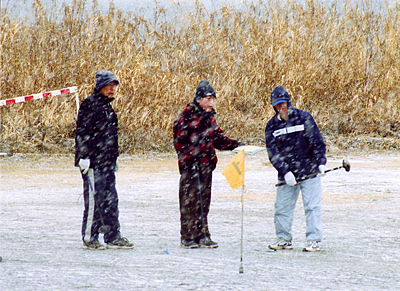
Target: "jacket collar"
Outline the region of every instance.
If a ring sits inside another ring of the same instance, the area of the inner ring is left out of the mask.
[[[217,113],[216,112],[213,108],[210,112],[206,112],[200,104],[195,100],[192,102],[194,109],[195,107],[195,109],[199,114],[204,116],[208,118],[213,116]]]
[[[96,98],[100,100],[101,101],[102,101],[107,104],[108,103],[110,103],[115,100],[114,96],[113,98],[108,98],[108,97],[104,95],[99,92],[95,92],[95,94]]]

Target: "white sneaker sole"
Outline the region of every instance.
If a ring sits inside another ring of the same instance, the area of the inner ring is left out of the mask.
[[[316,249],[311,249],[303,248],[303,252],[319,252],[320,250],[320,248]]]
[[[130,246],[123,246],[113,245],[109,245],[107,244],[106,248],[109,249],[130,249],[134,248],[134,245]]]
[[[101,246],[96,248],[85,246],[87,245],[83,245],[83,249],[92,250],[105,250],[106,248],[105,246]]]
[[[199,247],[202,248],[218,248],[218,245],[209,245],[199,244]]]
[[[188,246],[181,244],[181,248],[188,249],[194,249],[199,248],[199,245],[194,245]]]
[[[293,248],[293,246],[273,246],[269,245],[268,248],[275,250],[283,250],[287,249],[288,250],[292,250]]]

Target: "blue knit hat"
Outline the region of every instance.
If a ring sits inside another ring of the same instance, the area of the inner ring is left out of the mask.
[[[112,71],[101,71],[97,73],[96,74],[96,78],[95,91],[99,92],[103,87],[111,83],[111,82],[115,82],[117,86],[118,84],[119,86],[119,82],[115,77]]]

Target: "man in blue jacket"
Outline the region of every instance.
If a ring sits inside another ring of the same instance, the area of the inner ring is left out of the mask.
[[[292,249],[292,226],[294,209],[301,190],[307,225],[306,234],[307,243],[302,251],[316,252],[320,250],[320,243],[322,239],[321,204],[321,185],[320,176],[325,174],[326,154],[326,146],[319,130],[312,116],[308,112],[294,108],[291,104],[290,96],[283,87],[277,86],[271,94],[271,103],[276,113],[274,117],[269,120],[265,129],[266,145],[270,162],[278,170],[278,179],[283,185],[277,187],[274,219],[277,241],[268,247],[272,249]]]
[[[120,235],[118,200],[116,188],[115,172],[119,153],[118,148],[118,121],[117,116],[110,103],[114,100],[115,89],[120,84],[111,71],[101,71],[96,74],[96,82],[94,92],[83,101],[79,109],[76,132],[75,161],[75,166],[80,167],[84,185],[84,197],[85,207],[83,217],[82,230],[83,248],[100,250],[106,248],[98,241],[99,233],[103,227],[104,238],[107,248],[118,249],[122,248],[126,249],[133,248],[133,244]]]

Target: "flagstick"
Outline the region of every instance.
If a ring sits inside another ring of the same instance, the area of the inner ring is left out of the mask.
[[[242,186],[242,195],[241,200],[242,204],[241,221],[241,251],[240,260],[239,273],[242,274],[243,272],[243,222],[244,204],[244,186]]]
[[[243,208],[244,202],[244,193],[245,161],[245,152],[243,149],[237,153],[233,159],[227,166],[222,173],[226,178],[228,182],[232,189],[236,189],[242,186],[242,192],[241,201],[242,205],[241,220],[241,247],[240,262],[239,273],[243,273],[243,226],[244,206]]]

